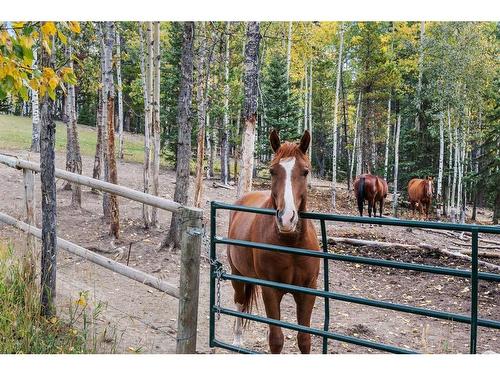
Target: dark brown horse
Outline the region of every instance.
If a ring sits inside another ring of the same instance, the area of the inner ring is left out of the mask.
[[[380,217],[382,217],[384,202],[388,192],[388,186],[386,180],[378,176],[369,174],[362,174],[357,177],[354,183],[354,191],[357,201],[358,208],[360,216],[363,216],[364,201],[368,200],[368,213],[371,218],[372,210],[374,215],[376,217],[376,203],[380,202]]]
[[[312,167],[306,153],[310,142],[310,135],[308,131],[304,132],[299,144],[286,142],[281,144],[277,132],[273,130],[270,136],[271,145],[275,155],[270,165],[271,183],[271,191],[257,191],[248,193],[239,199],[235,204],[255,207],[276,209],[276,216],[254,214],[243,212],[232,212],[229,225],[229,238],[308,249],[318,251],[319,246],[314,225],[308,220],[299,218],[298,213],[306,210],[307,198],[307,175]],[[281,253],[235,246],[228,246],[228,257],[233,274],[312,288],[316,288],[320,262],[318,258]],[[256,298],[256,285],[232,281],[234,292],[234,301],[239,311],[248,312]],[[268,287],[261,287],[266,314],[269,318],[280,319],[280,303],[286,291]],[[311,316],[315,301],[315,296],[299,293],[292,293],[297,307],[297,320],[299,325],[310,326]],[[281,353],[284,341],[282,330],[279,326],[269,325],[269,345],[272,353]],[[302,353],[309,353],[311,346],[310,334],[298,332],[297,339],[299,348]],[[237,319],[234,331],[234,345],[242,345],[242,319]]]
[[[432,202],[433,192],[433,177],[428,177],[425,179],[421,179],[415,178],[409,181],[408,186],[408,194],[411,208],[414,215],[416,206],[418,206],[421,215],[425,209],[426,219],[427,219],[429,214],[429,210]]]

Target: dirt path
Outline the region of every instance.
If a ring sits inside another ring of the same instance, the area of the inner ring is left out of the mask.
[[[81,291],[88,291],[91,304],[95,307],[102,303],[102,310],[95,319],[98,328],[94,341],[100,351],[163,353],[175,352],[177,300],[152,289],[61,251],[58,262],[57,299],[60,312],[65,315]],[[130,265],[177,284],[179,271],[179,254],[156,251],[170,222],[170,213],[160,212],[160,228],[146,232],[141,227],[141,204],[119,198],[121,221],[121,239],[115,243],[110,242],[102,215],[101,197],[83,188],[83,209],[77,212],[69,208],[71,192],[61,190],[62,181],[58,181],[58,236],[84,246],[106,250],[117,249],[117,260],[126,263],[129,243],[133,243],[129,261]],[[469,314],[469,282],[461,279],[356,265],[339,262],[330,262],[330,287],[336,292]],[[330,311],[331,330],[337,332],[431,353],[467,353],[469,340],[468,325],[443,321],[357,305],[332,301]],[[341,223],[328,226],[329,235],[374,239],[393,242],[415,243],[424,241],[433,244],[443,243],[443,236],[415,230],[411,233],[402,228],[371,227]],[[464,268],[469,268],[467,262],[440,256],[426,251],[400,252],[375,250],[363,247],[337,246],[332,251],[344,253]],[[0,165],[0,210],[22,220],[22,172]],[[214,352],[208,346],[208,327],[209,285],[208,242],[204,241],[201,271],[198,351],[202,353]],[[500,320],[500,288],[498,284],[480,283],[480,317]],[[142,165],[118,162],[119,184],[140,190],[142,185]],[[253,322],[245,335],[246,346],[255,350],[267,351],[267,326]],[[211,187],[212,181],[205,181],[205,218],[208,230],[208,204],[210,200],[234,201],[235,191]],[[500,331],[480,328],[479,333],[478,351],[492,350],[500,353]],[[310,195],[310,211],[328,212],[329,191],[316,188]],[[0,241],[12,241],[17,249],[24,249],[25,235],[14,229],[0,224]],[[172,199],[176,173],[163,169],[160,174],[161,197]],[[217,323],[217,337],[231,343],[233,320],[223,316]],[[363,353],[371,350],[337,342],[329,342],[329,353]],[[283,320],[294,322],[295,316],[293,299],[287,295],[283,301]],[[339,192],[340,212],[354,214],[348,192],[344,189]],[[317,300],[313,316],[313,326],[320,329],[323,325],[323,300]],[[222,305],[232,308],[232,288],[226,281],[221,287]],[[285,353],[297,352],[295,332],[285,331]],[[225,235],[229,216],[222,211],[218,217],[218,234]],[[83,174],[92,174],[93,159],[83,157]],[[56,157],[57,168],[65,168],[65,155],[58,153]],[[321,353],[321,338],[313,338],[314,352]],[[221,248],[217,250],[220,258],[226,264],[225,249]],[[8,152],[27,159],[27,152]],[[37,198],[39,198],[39,181],[37,180]],[[40,227],[40,214],[36,224]]]

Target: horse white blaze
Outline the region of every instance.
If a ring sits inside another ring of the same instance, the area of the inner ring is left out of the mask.
[[[281,159],[279,164],[284,168],[285,172],[284,203],[282,221],[283,229],[288,231],[293,230],[298,220],[293,192],[292,181],[292,171],[294,167],[296,159],[295,157],[290,157]]]

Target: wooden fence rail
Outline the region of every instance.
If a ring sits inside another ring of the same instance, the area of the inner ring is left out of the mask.
[[[129,278],[162,291],[171,296],[179,299],[176,353],[195,353],[196,349],[200,259],[203,229],[202,224],[203,210],[196,208],[186,207],[176,202],[121,186],[55,168],[55,177],[78,184],[113,194],[172,212],[181,213],[181,267],[179,281],[179,288],[153,276],[105,257],[61,238],[57,238],[57,245],[61,248],[96,264]],[[0,162],[10,167],[23,170],[24,178],[24,196],[28,223],[20,221],[6,214],[0,213],[0,222],[11,225],[27,233],[30,238],[34,237],[41,238],[41,230],[33,226],[35,205],[34,198],[34,183],[33,172],[40,173],[40,165],[29,161],[6,155],[0,154]]]

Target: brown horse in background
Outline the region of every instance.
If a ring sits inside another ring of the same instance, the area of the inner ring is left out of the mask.
[[[425,209],[426,219],[428,219],[429,211],[432,202],[433,192],[433,177],[428,177],[425,179],[421,179],[415,178],[409,181],[408,186],[408,193],[411,209],[412,207],[413,214],[415,214],[415,209],[418,204],[419,210],[421,215]]]
[[[386,180],[378,176],[370,174],[362,174],[357,177],[354,183],[354,192],[356,196],[358,208],[360,216],[363,216],[364,201],[368,200],[368,213],[371,218],[372,210],[376,218],[376,203],[380,202],[380,217],[382,217],[384,201],[388,193],[388,186]]]
[[[274,129],[270,136],[270,142],[275,155],[270,165],[271,183],[271,191],[258,191],[247,193],[234,204],[255,207],[276,209],[276,216],[264,215],[235,211],[231,213],[229,225],[229,238],[278,245],[308,249],[317,251],[320,249],[315,228],[309,220],[299,218],[298,213],[306,210],[307,198],[307,175],[312,167],[306,153],[310,142],[310,135],[308,131],[304,132],[299,144],[286,142],[282,145],[277,133]],[[320,260],[317,258],[229,245],[228,250],[228,258],[233,274],[291,284],[315,289],[319,272]],[[236,281],[232,281],[234,292],[234,300],[238,311],[248,312],[256,299],[256,285]],[[297,324],[310,327],[311,316],[315,301],[315,296],[296,292],[292,292],[297,308]],[[280,303],[286,291],[268,287],[261,287],[267,317],[280,320]],[[284,339],[281,327],[270,325],[268,338],[271,353],[280,353],[283,347]],[[310,334],[299,332],[297,338],[299,348],[302,353],[310,353],[311,345]],[[234,332],[234,345],[242,345],[242,319],[237,317]]]

